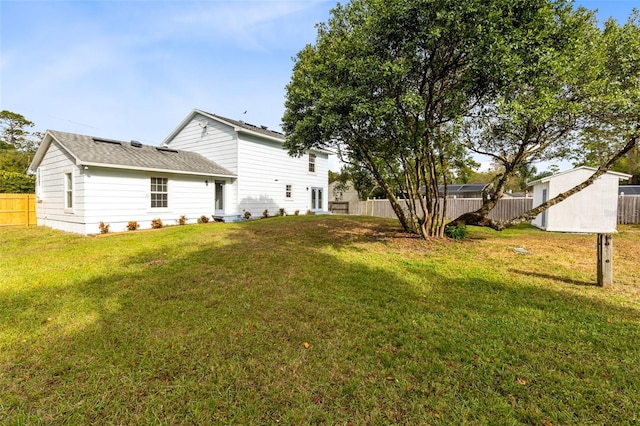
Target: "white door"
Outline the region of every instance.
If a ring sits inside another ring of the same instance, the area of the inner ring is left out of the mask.
[[[215,181],[215,214],[224,214],[224,195],[225,181]]]
[[[312,187],[311,190],[311,210],[313,211],[317,211],[322,210],[323,206],[323,188],[316,187]]]

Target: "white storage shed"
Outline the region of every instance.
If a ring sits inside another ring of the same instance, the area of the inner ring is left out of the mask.
[[[631,175],[609,171],[597,179],[594,183],[543,212],[532,221],[533,225],[545,231],[608,234],[616,232],[619,180],[629,180]],[[533,207],[537,206],[585,181],[596,172],[596,168],[583,166],[540,179],[530,183],[533,188]]]

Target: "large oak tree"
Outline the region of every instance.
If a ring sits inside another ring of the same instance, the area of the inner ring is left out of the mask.
[[[367,171],[386,195],[405,230],[427,236],[443,236],[447,200],[438,198],[438,185],[447,185],[453,166],[457,167],[468,158],[467,146],[459,138],[466,121],[473,111],[487,111],[508,88],[534,74],[536,68],[547,52],[550,40],[563,50],[573,39],[563,33],[568,21],[580,26],[585,17],[574,17],[572,8],[565,1],[525,0],[461,0],[355,0],[344,6],[336,6],[328,22],[319,25],[316,44],[306,46],[297,56],[291,81],[288,86],[283,127],[287,136],[287,146],[292,154],[301,154],[312,148],[334,148],[343,160]]]

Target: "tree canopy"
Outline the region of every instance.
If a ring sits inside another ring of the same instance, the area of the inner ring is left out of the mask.
[[[0,114],[0,193],[32,193],[35,189],[35,178],[25,174],[42,136],[39,133],[28,130],[35,125],[20,114],[4,110]]]
[[[390,202],[404,229],[425,236],[443,236],[447,210],[446,199],[438,199],[438,185],[446,185],[453,180],[454,170],[464,171],[471,162],[471,151],[491,156],[502,168],[492,183],[493,193],[478,212],[460,220],[464,223],[488,224],[482,221],[504,192],[507,182],[533,161],[567,156],[589,122],[594,127],[620,126],[623,106],[635,89],[633,54],[607,44],[626,36],[625,46],[637,52],[632,40],[638,25],[620,27],[610,22],[602,32],[586,9],[574,9],[569,2],[560,0],[492,1],[417,0],[411,1],[354,0],[348,4],[335,7],[328,22],[318,25],[317,40],[298,53],[287,89],[283,127],[291,154],[300,154],[314,147],[334,148],[343,161],[370,174]],[[614,71],[615,57],[633,63]],[[616,78],[615,89],[608,86]]]

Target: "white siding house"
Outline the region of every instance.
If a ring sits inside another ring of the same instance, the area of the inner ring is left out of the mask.
[[[596,180],[593,184],[548,209],[539,215],[532,221],[533,225],[544,230],[560,232],[595,233],[616,233],[619,180],[628,180],[631,175],[615,172],[607,172]],[[591,167],[581,167],[552,175],[530,183],[533,188],[533,207],[537,206],[583,182],[595,173],[596,169]]]
[[[234,182],[236,178],[232,172],[195,153],[159,148],[132,142],[117,141],[55,131],[47,131],[30,167],[31,172],[36,173],[36,212],[38,224],[70,232],[85,234],[98,233],[100,221],[110,225],[111,231],[124,231],[129,221],[137,221],[141,228],[150,228],[152,219],[160,219],[166,224],[175,224],[178,218],[184,215],[192,223],[202,215],[211,216],[216,195],[214,182]]]
[[[241,215],[248,211],[255,217],[260,217],[266,209],[272,215],[277,213],[282,207],[288,215],[298,211],[303,214],[308,210],[319,212],[328,210],[328,152],[319,150],[311,151],[300,157],[290,157],[283,146],[285,139],[284,135],[266,128],[212,114],[197,109],[192,111],[168,137],[161,144],[171,148],[196,152],[234,173],[238,178],[225,186],[223,205],[216,213],[223,215]]]
[[[225,221],[238,220],[247,211],[256,219],[267,209],[269,215],[277,215],[282,208],[287,214],[328,211],[328,152],[316,149],[300,157],[290,157],[283,146],[284,136],[280,133],[194,109],[158,148],[133,141],[127,142],[48,130],[29,168],[36,177],[36,212],[38,224],[66,231],[87,234],[98,233],[100,221],[110,225],[110,231],[124,231],[129,221],[137,221],[141,228],[150,228],[152,219],[161,219],[164,224],[175,224],[182,215],[192,222],[203,216]]]

